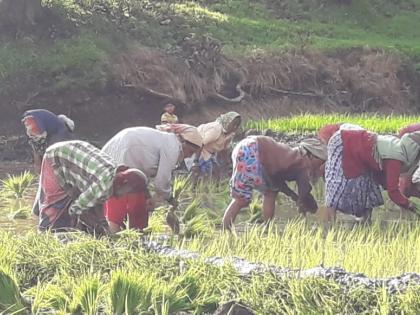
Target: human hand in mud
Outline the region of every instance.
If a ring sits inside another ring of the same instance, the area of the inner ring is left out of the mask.
[[[307,212],[312,213],[316,213],[318,206],[316,201],[312,195],[310,194],[309,194],[304,197],[300,198],[299,198],[297,202],[298,208],[299,213],[304,213],[306,214]]]

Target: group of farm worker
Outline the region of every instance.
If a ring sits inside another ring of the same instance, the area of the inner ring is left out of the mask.
[[[156,204],[166,202],[175,205],[171,190],[172,173],[185,158],[194,157],[192,167],[195,172],[199,171],[200,166],[215,158],[218,152],[228,149],[235,134],[241,123],[241,116],[235,112],[229,112],[218,117],[216,121],[196,127],[185,124],[179,124],[175,115],[162,115],[163,118],[176,120],[164,121],[154,129],[147,127],[133,127],[122,130],[114,136],[100,149],[87,142],[74,139],[74,121],[63,115],[57,115],[45,109],[34,109],[24,113],[22,120],[33,151],[35,168],[40,173],[39,186],[32,212],[39,217],[39,230],[63,231],[71,228],[102,229],[107,232],[114,233],[124,228],[144,229],[148,224],[149,212],[153,210]],[[149,190],[149,178],[154,178],[154,195]]]
[[[171,189],[172,173],[185,158],[193,157],[193,169],[208,172],[208,164],[213,165],[218,153],[228,150],[241,123],[241,115],[235,112],[224,113],[214,121],[197,127],[179,123],[170,104],[162,117],[162,124],[155,129],[147,127],[133,127],[122,130],[109,140],[101,150],[86,142],[72,139],[74,124],[69,118],[40,109],[25,112],[23,120],[34,154],[35,164],[41,161],[39,188],[34,206],[34,213],[39,215],[39,229],[56,231],[82,225],[90,220],[99,220],[101,212],[106,219],[107,229],[112,233],[126,227],[140,229],[147,227],[149,213],[157,203],[166,202],[174,204]],[[402,130],[398,136],[376,134],[356,125],[343,123],[324,126],[319,130],[318,137],[305,139],[295,146],[277,142],[273,138],[264,136],[248,136],[237,143],[232,152],[233,169],[230,184],[232,200],[225,211],[223,219],[223,227],[229,230],[240,210],[250,204],[254,189],[263,195],[263,219],[268,222],[273,218],[277,193],[281,192],[296,202],[300,214],[316,213],[318,205],[311,193],[313,183],[323,177],[325,181],[325,198],[329,219],[334,220],[337,211],[353,215],[364,220],[369,220],[373,208],[384,204],[380,186],[385,189],[393,202],[405,209],[416,212],[418,207],[407,198],[420,195],[420,170],[418,166],[420,158],[420,125],[412,125]],[[149,192],[148,185],[150,177],[154,179],[154,195]],[[297,192],[289,188],[288,182],[296,182]]]

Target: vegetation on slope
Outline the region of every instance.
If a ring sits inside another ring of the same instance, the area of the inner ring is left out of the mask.
[[[230,55],[241,56],[257,51],[263,53],[287,49],[300,52],[309,49],[333,50],[360,47],[368,47],[400,52],[416,59],[420,54],[420,36],[418,32],[420,25],[420,0],[388,1],[351,0],[351,4],[340,4],[335,1],[296,1],[284,0],[280,1],[262,0],[185,1],[113,0],[102,1],[96,0],[44,0],[43,4],[48,10],[41,24],[22,33],[6,33],[7,28],[3,28],[0,52],[0,94],[23,89],[38,79],[50,92],[71,87],[104,87],[112,75],[110,64],[114,62],[113,57],[133,46],[153,47],[174,55],[183,54],[183,41],[187,38],[209,35],[222,43],[224,52]]]

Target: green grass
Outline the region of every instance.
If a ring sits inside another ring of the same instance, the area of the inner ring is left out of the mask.
[[[227,0],[206,5],[206,1],[177,3],[172,6],[175,12],[187,18],[195,28],[205,30],[226,44],[226,50],[241,54],[257,49],[270,50],[275,50],[294,47],[298,48],[313,47],[325,50],[359,47],[367,47],[399,51],[417,57],[420,53],[419,35],[416,30],[420,27],[420,13],[409,9],[409,1],[402,1],[402,5],[398,6],[389,2],[361,0],[355,1],[349,6],[339,6],[328,2],[323,6],[313,1],[299,1],[299,5],[294,1],[281,1],[270,10],[264,5],[266,1]],[[411,1],[419,7],[420,1]]]
[[[178,50],[184,38],[192,33],[200,35],[207,34],[221,41],[227,54],[237,56],[249,55],[255,52],[280,52],[286,50],[299,51],[309,49],[318,49],[324,51],[334,51],[358,47],[370,47],[404,54],[418,61],[420,54],[420,0],[389,1],[353,0],[351,5],[335,5],[334,1],[288,0],[277,1],[261,0],[186,1],[112,0],[107,1],[91,0],[44,0],[44,4],[49,7],[58,20],[55,24],[59,34],[52,40],[46,36],[41,39],[32,40],[27,37],[5,41],[0,48],[0,94],[15,93],[25,86],[37,91],[60,91],[71,88],[103,88],[113,74],[112,65],[114,56],[132,46],[145,46],[171,51]],[[161,21],[168,17],[172,20],[169,25],[160,25]]]
[[[352,123],[357,124],[369,130],[381,133],[388,133],[395,134],[402,128],[410,124],[420,122],[420,116],[398,115],[384,116],[372,114],[351,115],[337,114],[302,114],[289,117],[283,117],[272,119],[246,122],[246,128],[261,130],[270,129],[277,132],[292,133],[315,133],[322,127],[327,124],[338,123]]]

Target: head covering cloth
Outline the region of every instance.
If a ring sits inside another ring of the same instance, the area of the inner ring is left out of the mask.
[[[196,127],[190,125],[184,124],[167,124],[165,125],[160,125],[156,126],[157,129],[162,131],[175,133],[181,137],[185,140],[199,147],[203,147],[203,140],[201,136]]]
[[[114,180],[113,184],[114,190],[120,188],[121,186],[128,185],[131,187],[131,192],[141,192],[146,190],[148,181],[147,176],[141,171],[137,169],[131,168],[122,167],[117,170]]]
[[[314,138],[309,138],[304,140],[299,143],[299,147],[319,159],[325,161],[327,160],[327,146],[322,142],[318,139]]]
[[[233,111],[226,113],[219,116],[216,120],[216,122],[220,123],[222,125],[223,129],[224,132],[226,133],[229,128],[229,125],[236,119],[241,117],[240,114],[234,111]]]

